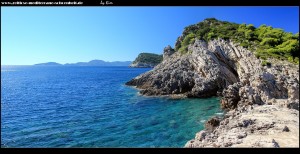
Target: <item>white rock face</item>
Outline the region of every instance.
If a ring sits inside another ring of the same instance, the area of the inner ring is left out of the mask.
[[[207,43],[198,39],[188,48],[190,53],[183,55],[177,52],[169,54],[171,52],[166,52],[164,60],[151,71],[144,73],[128,82],[125,84],[136,86],[141,89],[140,93],[144,95],[177,95],[179,94],[184,97],[210,97],[222,92],[222,91],[235,83],[240,83],[240,86],[234,86],[238,89],[242,86],[246,85],[252,87],[252,88],[243,89],[252,91],[252,95],[248,98],[259,103],[260,100],[265,101],[270,98],[287,98],[288,92],[286,91],[292,87],[289,93],[299,99],[299,97],[295,94],[299,89],[299,79],[297,69],[288,69],[289,66],[276,65],[270,68],[262,67],[261,60],[256,58],[253,53],[229,41],[220,39],[210,41]],[[289,72],[289,79],[285,78],[287,75],[281,73],[282,69]],[[296,85],[288,85],[288,80],[292,83],[298,82]],[[267,87],[263,85],[267,83]],[[236,102],[232,104],[235,106]],[[270,92],[267,90],[273,90]],[[263,82],[260,81],[262,78]]]

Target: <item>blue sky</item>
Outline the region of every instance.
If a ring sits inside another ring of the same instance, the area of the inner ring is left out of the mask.
[[[220,20],[225,20],[231,22],[253,24],[257,26],[264,24],[277,28],[281,28],[288,32],[297,33],[299,30],[299,7],[196,7],[1,7],[1,65],[28,65],[45,62],[71,63],[76,62],[84,62],[96,59],[108,61],[133,61],[140,52],[148,52],[161,54],[165,46],[169,45],[174,46],[176,40],[186,26],[197,23],[206,18],[214,17]]]

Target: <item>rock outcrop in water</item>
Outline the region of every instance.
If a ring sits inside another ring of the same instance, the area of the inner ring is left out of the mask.
[[[217,118],[213,118],[207,121],[205,125],[206,129],[197,133],[195,138],[187,143],[184,147],[299,147],[299,66],[283,60],[268,58],[269,64],[265,66],[265,61],[256,57],[253,52],[230,40],[214,39],[207,41],[197,39],[188,31],[197,31],[197,26],[191,26],[186,28],[182,36],[177,40],[176,45],[183,52],[177,52],[169,46],[164,49],[164,56],[163,61],[150,71],[140,75],[126,83],[126,85],[135,86],[140,89],[141,94],[149,96],[169,96],[174,98],[193,97],[203,98],[214,96],[221,96],[220,104],[227,112],[222,119]],[[188,46],[185,42],[189,42]]]
[[[182,55],[177,52],[174,53],[164,60],[151,71],[137,77],[126,83],[128,85],[136,86],[141,89],[141,94],[148,95],[164,95],[181,94],[187,97],[207,97],[214,96],[228,86],[239,81],[239,73],[245,72],[249,72],[250,67],[252,67],[252,63],[248,64],[247,56],[244,48],[239,47],[231,42],[227,42],[223,40],[215,40],[207,42],[199,40],[196,40],[194,44],[189,46],[189,50],[193,53]],[[254,65],[260,65],[260,61],[253,56],[252,55]]]
[[[195,139],[188,142],[184,147],[235,147],[239,146],[250,147],[275,147],[278,145],[282,147],[298,146],[288,142],[299,143],[299,137],[293,137],[293,135],[299,134],[299,120],[297,120],[299,107],[299,67],[284,61],[272,60],[272,66],[261,66],[262,60],[256,58],[252,52],[232,42],[220,39],[216,39],[208,42],[197,40],[189,46],[190,54],[181,55],[177,52],[170,54],[158,65],[154,69],[139,76],[126,83],[141,89],[140,93],[144,95],[151,95],[160,96],[164,95],[184,97],[208,97],[218,95],[222,96],[220,103],[224,109],[230,110],[219,124],[215,124],[209,132],[207,127],[207,129],[198,133]],[[286,127],[293,129],[289,132],[281,131]],[[257,136],[265,136],[259,138]],[[273,140],[277,143],[276,145]]]

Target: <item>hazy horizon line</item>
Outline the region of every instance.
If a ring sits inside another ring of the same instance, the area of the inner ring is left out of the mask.
[[[61,63],[53,61],[43,62],[32,64],[1,64],[1,66],[29,66],[38,64],[49,63],[57,63],[63,65],[69,64],[73,64],[82,62],[85,63],[90,62],[96,60],[107,62],[111,63],[112,62],[134,62],[130,60],[122,61],[117,60],[115,61],[108,61],[97,59],[92,59],[94,60],[86,61],[70,62],[65,63]]]

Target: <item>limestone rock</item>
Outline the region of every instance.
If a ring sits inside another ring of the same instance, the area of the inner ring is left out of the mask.
[[[195,39],[194,43],[188,46],[189,53],[182,55],[178,52],[174,53],[171,47],[166,47],[164,51],[164,57],[163,61],[150,71],[140,75],[125,84],[135,86],[140,89],[140,93],[144,95],[167,96],[175,97],[198,97],[202,98],[214,96],[222,96],[220,103],[227,112],[222,119],[214,118],[207,121],[205,130],[197,133],[195,138],[186,143],[185,147],[280,147],[299,147],[299,128],[299,67],[288,62],[269,59],[272,65],[267,67],[261,65],[262,60],[256,58],[252,52],[232,42],[219,39],[212,40],[207,42]],[[290,131],[285,130],[285,125]]]
[[[169,57],[176,52],[175,51],[169,44],[168,46],[164,48],[163,55],[163,59],[167,59]]]

